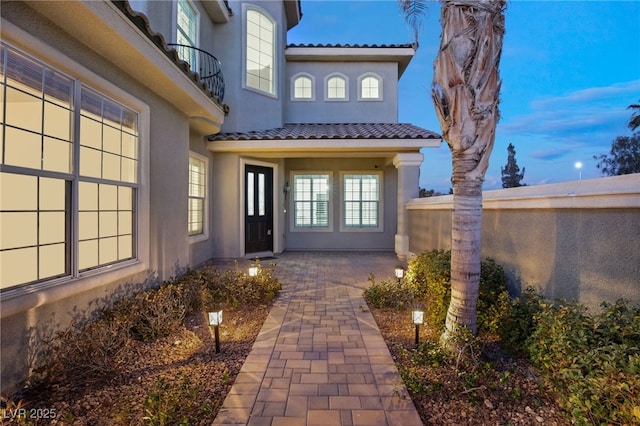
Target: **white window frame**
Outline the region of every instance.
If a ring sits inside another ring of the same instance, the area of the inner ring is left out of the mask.
[[[209,177],[209,158],[196,152],[190,151],[189,154],[189,177],[188,184],[189,182],[188,199],[197,198],[202,199],[203,204],[202,211],[202,232],[195,234],[190,234],[190,230],[188,228],[189,239],[189,243],[195,243],[206,240],[209,236],[208,215],[209,189],[208,181]],[[192,196],[190,193],[191,181],[191,160],[192,158],[202,162],[204,165],[204,195],[201,197]],[[188,207],[188,211],[190,214],[190,210]]]
[[[242,59],[242,87],[247,90],[270,97],[278,99],[278,76],[279,70],[277,61],[278,41],[278,24],[274,18],[264,9],[255,5],[244,3],[242,4],[243,16],[242,49],[243,54]],[[272,35],[271,46],[272,48],[270,53],[272,62],[271,91],[261,89],[249,84],[248,79],[248,69],[247,65],[248,59],[248,15],[249,11],[256,12],[262,15],[269,20],[272,25]]]
[[[18,284],[2,291],[2,309],[9,308],[12,313],[31,308],[32,299],[23,297],[35,290],[45,292],[42,296],[51,301],[72,296],[80,285],[84,292],[100,287],[106,282],[113,282],[147,270],[149,263],[149,194],[148,185],[150,172],[148,162],[149,154],[150,110],[149,106],[132,95],[74,61],[64,54],[7,21],[3,20],[3,42],[20,53],[64,74],[75,80],[76,86],[84,85],[136,112],[138,116],[138,157],[137,180],[138,184],[134,218],[135,233],[134,242],[135,258],[78,272],[78,256],[77,225],[73,227],[70,243],[73,247],[71,261],[71,273],[59,278],[42,280],[24,284]],[[78,218],[77,201],[72,201],[71,213],[75,224]],[[21,175],[21,171],[9,165],[0,165],[2,172],[16,172]],[[79,146],[75,141],[73,150],[77,153]],[[74,189],[73,200],[78,199]],[[59,286],[72,282],[71,286]],[[97,274],[101,278],[94,278]]]
[[[290,100],[297,102],[315,102],[315,97],[316,85],[314,76],[308,73],[304,72],[300,72],[291,77],[290,94]],[[300,97],[296,97],[296,81],[300,78],[308,78],[311,82],[311,96],[308,98]]]
[[[349,78],[345,75],[339,72],[335,72],[328,75],[324,78],[324,100],[327,102],[349,102]],[[329,81],[336,77],[344,79],[345,85],[345,97],[329,97]]]
[[[384,232],[384,173],[381,171],[366,171],[359,170],[355,171],[340,171],[340,232]],[[345,226],[346,217],[345,204],[346,198],[344,190],[345,184],[345,175],[377,175],[378,177],[378,219],[378,223],[376,227],[368,226],[363,227],[351,226]]]
[[[196,48],[199,48],[200,30],[200,12],[192,0],[174,0],[173,15],[173,33],[175,37],[175,43],[179,43],[178,34],[179,32],[183,32],[178,24],[178,16],[179,2],[181,1],[187,4],[189,8],[193,11],[195,31],[194,40],[187,40],[191,43],[186,43]],[[192,71],[197,72],[198,70],[198,55],[194,52],[192,58],[180,58],[189,63]],[[181,52],[181,48],[177,48],[178,53]],[[185,34],[185,38],[189,38]]]
[[[333,172],[324,170],[323,171],[313,170],[290,171],[290,206],[289,211],[291,212],[290,217],[290,232],[333,232]],[[296,223],[296,208],[295,210],[296,195],[295,180],[296,176],[328,176],[328,188],[327,211],[328,218],[326,226],[298,226]]]
[[[357,80],[358,88],[358,101],[383,101],[383,78],[379,75],[373,72],[369,72],[359,76]],[[378,82],[378,97],[363,97],[363,91],[362,82],[367,78],[375,78]]]

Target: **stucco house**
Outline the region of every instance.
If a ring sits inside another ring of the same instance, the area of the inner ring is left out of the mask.
[[[30,375],[36,343],[53,330],[69,326],[74,317],[212,258],[253,258],[293,250],[386,250],[405,258],[409,248],[406,201],[417,196],[421,148],[440,146],[440,135],[398,120],[398,81],[416,51],[413,45],[287,45],[287,32],[302,19],[301,1],[180,0],[176,1],[16,1],[1,3],[0,98],[2,102],[0,148],[0,268],[2,391],[10,389]]]

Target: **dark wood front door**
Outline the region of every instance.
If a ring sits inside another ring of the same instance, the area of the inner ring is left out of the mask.
[[[273,168],[247,165],[245,167],[245,254],[261,252],[273,251]]]

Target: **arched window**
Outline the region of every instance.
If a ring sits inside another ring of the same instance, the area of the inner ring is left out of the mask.
[[[306,74],[296,74],[292,79],[291,96],[291,100],[315,100],[314,85],[314,79],[312,75]]]
[[[275,23],[267,14],[259,10],[251,8],[246,10],[246,86],[255,89],[271,94],[275,94]]]
[[[348,100],[348,81],[347,77],[341,74],[333,74],[326,77],[326,89],[325,100]]]
[[[372,73],[362,74],[358,79],[359,93],[359,100],[382,100],[382,78],[376,74]]]

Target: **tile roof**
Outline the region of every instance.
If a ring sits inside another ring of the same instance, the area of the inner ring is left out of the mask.
[[[294,140],[337,139],[441,139],[440,135],[412,124],[398,123],[360,123],[308,124],[286,124],[282,127],[260,131],[240,132],[220,133],[207,137],[211,141],[271,140]]]
[[[413,48],[417,47],[416,45],[411,43],[397,44],[336,44],[314,44],[308,43],[310,44],[289,44],[285,47],[290,48]]]

